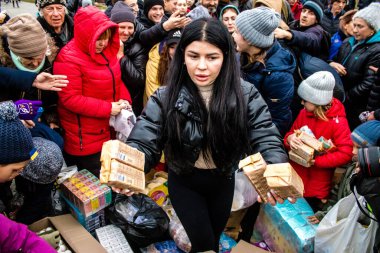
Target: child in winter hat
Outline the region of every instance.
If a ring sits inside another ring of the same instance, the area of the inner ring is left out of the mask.
[[[291,161],[293,167],[301,177],[305,186],[305,191],[304,196],[314,211],[319,210],[321,204],[325,203],[330,193],[334,171],[336,167],[342,166],[350,162],[352,158],[353,145],[350,136],[351,133],[347,121],[344,107],[338,99],[333,98],[333,91],[335,84],[334,76],[329,71],[319,71],[310,76],[301,83],[298,89],[298,95],[301,97],[304,108],[300,112],[288,133],[284,136],[284,143],[287,148],[291,150],[295,150],[301,147],[302,142],[295,132],[305,125],[309,127],[317,139],[323,136],[326,140],[330,139],[337,148],[315,156],[310,167],[306,167]]]
[[[373,3],[372,3],[368,6],[367,7],[360,10],[353,16],[353,20],[357,19],[355,18],[360,18],[364,20],[375,32],[378,32],[380,28],[380,15],[379,17],[380,9],[380,4],[379,2],[375,2]]]
[[[12,101],[8,101],[0,103],[0,170],[0,174],[5,173],[2,171],[2,167],[10,167],[9,165],[13,164],[17,164],[21,172],[21,170],[31,158],[32,152],[34,148],[30,131],[22,124],[18,117],[16,107]],[[15,177],[18,173],[10,171],[12,175],[11,177],[5,178],[0,177],[0,182],[6,181]]]
[[[354,143],[360,147],[376,146],[380,146],[380,121],[376,120],[372,120],[364,123],[355,128],[351,135],[351,137]]]
[[[20,175],[25,178],[35,183],[42,184],[48,184],[54,182],[58,176],[60,172],[63,165],[63,156],[61,150],[58,145],[53,142],[43,138],[39,137],[33,137],[33,143],[38,153],[37,157],[27,165]]]
[[[31,152],[33,149],[32,137],[28,129],[19,120],[15,105],[11,101],[1,102],[0,106],[0,183],[10,181],[18,175],[27,164],[31,157]],[[25,225],[17,223],[8,219],[4,215],[0,214],[0,222],[1,226],[0,233],[0,252],[17,252],[21,249],[27,252],[42,252],[50,253],[57,252],[42,239],[28,229]]]

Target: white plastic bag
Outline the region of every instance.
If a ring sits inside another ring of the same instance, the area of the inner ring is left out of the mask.
[[[111,116],[109,121],[110,125],[110,126],[114,127],[115,131],[117,132],[116,134],[116,138],[121,141],[124,142],[126,141],[135,124],[136,124],[136,117],[132,111],[126,109],[122,109],[120,113],[116,116]]]
[[[351,193],[350,195],[340,200],[325,216],[320,223],[317,229],[315,239],[315,253],[337,253],[335,252],[346,253],[371,252],[374,244],[375,236],[378,225],[375,221],[371,220],[362,213],[357,205],[354,195]],[[363,203],[365,197],[359,196],[359,202]]]
[[[233,201],[231,209],[231,211],[235,211],[243,209],[248,207],[254,204],[257,200],[258,194],[252,184],[244,173],[245,172],[237,172],[239,171],[235,172],[235,187]]]

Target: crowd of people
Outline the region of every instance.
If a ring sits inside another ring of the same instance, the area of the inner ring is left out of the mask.
[[[305,185],[304,197],[316,214],[308,218],[312,224],[319,223],[331,206],[350,193],[349,179],[353,173],[360,174],[363,169],[355,163],[362,152],[357,149],[380,146],[380,15],[380,3],[361,0],[334,0],[321,2],[317,0],[227,0],[111,0],[105,12],[83,0],[37,0],[38,15],[22,14],[12,17],[0,12],[0,211],[14,221],[0,214],[0,221],[8,228],[0,230],[0,252],[29,248],[39,253],[53,250],[24,226],[53,214],[51,194],[56,179],[62,167],[76,165],[79,170],[87,169],[99,178],[101,166],[100,159],[103,142],[116,138],[115,131],[110,125],[110,118],[126,110],[132,111],[138,119],[126,143],[145,153],[145,174],[163,163],[168,175],[168,189],[171,202],[191,242],[191,252],[218,251],[219,239],[230,215],[234,192],[235,175],[240,159],[259,151],[267,164],[289,162],[287,151],[300,148],[302,143],[295,131],[306,125],[315,136],[331,140],[336,148],[316,156],[309,168],[290,161]],[[347,168],[340,184],[333,185],[334,170],[338,167]],[[272,189],[267,195],[271,205],[284,202]],[[379,168],[380,154],[373,151],[371,162],[374,168]],[[133,195],[132,190],[112,188],[115,192]],[[373,250],[380,252],[380,229]],[[8,237],[14,230],[20,235],[15,243]],[[13,204],[18,194],[24,198],[20,207]],[[372,207],[373,214],[379,221],[380,209]],[[253,227],[252,223],[248,228],[244,233],[250,237]],[[250,207],[246,215],[255,217]],[[369,205],[380,204],[379,197]],[[369,174],[377,178],[380,172]],[[17,189],[11,188],[14,181]]]

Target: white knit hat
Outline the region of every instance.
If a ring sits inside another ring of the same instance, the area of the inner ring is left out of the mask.
[[[368,6],[367,7],[360,10],[353,16],[353,20],[356,18],[360,18],[366,21],[371,27],[375,29],[375,30],[377,33],[380,29],[380,14],[379,16],[380,10],[380,3],[376,2],[372,3]]]
[[[244,11],[239,14],[236,19],[236,26],[238,30],[244,39],[248,41],[250,44],[259,48],[267,48],[273,45],[274,41],[274,30],[279,26],[281,18],[279,14],[272,9],[262,6],[250,10]]]
[[[316,105],[326,105],[330,103],[333,97],[333,91],[335,84],[335,79],[331,72],[325,71],[320,71],[313,74],[303,81],[298,88],[298,95],[304,100],[312,103]]]

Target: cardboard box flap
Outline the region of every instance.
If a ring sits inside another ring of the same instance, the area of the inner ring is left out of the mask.
[[[264,177],[287,177],[291,177],[292,173],[292,168],[290,164],[288,163],[281,163],[277,164],[268,164],[264,173]]]
[[[57,230],[59,230],[60,234],[73,250],[74,252],[83,253],[106,253],[106,250],[100,245],[98,241],[94,238],[86,231],[84,227],[79,224],[69,213],[65,215],[57,216],[53,217],[49,217],[50,221]]]
[[[242,240],[240,240],[238,244],[233,248],[232,247],[231,253],[268,253],[268,251],[262,249]]]
[[[246,166],[251,165],[261,160],[262,159],[263,159],[260,153],[256,153],[256,154],[251,155],[240,161],[238,166],[239,168],[240,169]]]

